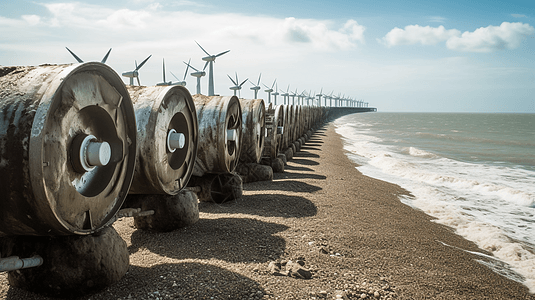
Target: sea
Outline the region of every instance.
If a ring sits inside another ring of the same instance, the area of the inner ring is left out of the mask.
[[[357,169],[365,175],[393,183],[405,188],[412,195],[400,197],[400,201],[435,218],[435,222],[451,227],[456,233],[477,244],[480,248],[492,253],[492,257],[476,251],[481,259],[475,259],[501,275],[525,284],[533,294],[535,290],[535,114],[483,113],[382,113],[352,113],[335,120],[336,132],[342,136],[348,157],[359,165]]]

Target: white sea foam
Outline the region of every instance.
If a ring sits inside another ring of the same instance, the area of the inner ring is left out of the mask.
[[[434,221],[454,228],[458,234],[476,243],[479,247],[492,253],[504,264],[484,263],[501,274],[516,280],[524,278],[523,283],[535,293],[535,220],[533,207],[535,207],[535,172],[529,170],[494,164],[468,162],[447,158],[420,148],[416,145],[405,147],[400,146],[379,136],[370,126],[364,126],[362,131],[354,122],[350,127],[342,122],[337,122],[337,132],[345,138],[345,148],[349,153],[350,158],[360,165],[359,169],[363,174],[398,184],[411,192],[414,197],[402,197],[401,201],[438,218]],[[509,270],[502,270],[509,267],[522,276],[517,276]]]

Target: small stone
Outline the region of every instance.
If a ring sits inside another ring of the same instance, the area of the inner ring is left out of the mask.
[[[362,293],[360,296],[361,299],[365,299],[367,296],[367,294],[366,293]]]
[[[380,296],[380,293],[377,291],[374,292],[374,297],[376,298],[380,298],[381,294]]]
[[[320,291],[318,294],[323,297],[326,297],[328,294],[328,292],[323,290],[324,291]]]

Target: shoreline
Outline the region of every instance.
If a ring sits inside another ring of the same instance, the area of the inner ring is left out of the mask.
[[[332,120],[315,132],[312,137],[288,163],[284,173],[275,173],[273,182],[258,182],[245,184],[243,197],[225,204],[199,203],[200,221],[192,226],[167,233],[152,233],[134,229],[132,218],[121,218],[113,225],[127,244],[130,254],[130,270],[119,282],[96,294],[80,297],[80,299],[192,299],[323,299],[331,299],[340,291],[346,291],[347,299],[357,299],[364,289],[388,286],[393,293],[387,294],[384,289],[379,291],[381,299],[513,299],[535,299],[525,286],[497,274],[478,262],[483,257],[466,252],[472,251],[488,254],[469,241],[456,234],[448,227],[432,222],[433,218],[401,202],[398,197],[409,193],[396,185],[362,175],[346,155],[341,135],[336,134]],[[312,272],[312,280],[271,275],[267,265],[274,260],[302,259]],[[0,277],[0,299],[52,299],[10,287],[7,283],[7,276],[4,272]]]

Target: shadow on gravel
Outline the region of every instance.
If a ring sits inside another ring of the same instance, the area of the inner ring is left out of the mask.
[[[303,172],[313,172],[315,171],[311,169],[306,167],[300,167],[288,165],[284,167],[286,171],[287,170]]]
[[[290,162],[297,164],[312,166],[319,165],[319,163],[313,160],[297,158],[295,157],[291,159]]]
[[[293,192],[312,193],[318,191],[322,189],[320,187],[299,181],[289,180],[282,181],[273,181],[268,185],[264,185],[260,184],[256,185],[253,183],[244,185],[244,191],[263,191],[276,190]],[[295,174],[300,176],[302,175],[306,175],[308,174],[292,173],[286,173],[282,176],[286,175]],[[299,203],[292,202],[293,204],[298,205]],[[305,198],[307,202],[311,202]],[[277,195],[280,196],[286,196],[284,195]],[[241,197],[246,197],[245,195]],[[289,195],[285,197],[290,197]],[[296,198],[301,198],[300,196]]]
[[[274,180],[285,179],[302,179],[309,178],[307,179],[325,180],[327,176],[315,174],[306,173],[308,174],[300,173],[296,173],[286,172],[284,173],[274,173]]]
[[[166,233],[154,233],[140,230],[136,230],[131,236],[131,245],[128,250],[132,254],[145,248],[159,255],[177,259],[218,259],[234,263],[241,262],[267,262],[279,258],[284,251],[286,244],[284,239],[274,235],[289,228],[284,225],[245,218],[229,218],[207,219],[202,217],[197,223],[189,227]]]
[[[199,211],[212,214],[234,213],[254,215],[266,217],[295,218],[311,217],[317,215],[317,208],[313,202],[305,198],[297,196],[291,196],[279,194],[256,194],[254,195],[243,195],[240,199],[236,200],[234,206],[228,206],[228,204],[219,205],[212,203],[199,203]],[[251,190],[249,187],[247,190]]]
[[[307,151],[302,151],[305,150],[318,150],[320,149],[309,147],[303,146],[302,148],[301,146],[301,151],[294,154],[294,157],[304,157],[317,158],[321,157],[317,154],[311,153]],[[291,162],[294,160],[292,159],[289,161]],[[285,168],[287,168],[286,165]]]
[[[99,293],[87,296],[79,299],[103,300],[116,299],[237,299],[250,299],[253,293],[253,299],[261,299],[266,292],[258,282],[237,273],[213,265],[189,262],[174,264],[161,264],[148,268],[136,266],[130,266],[129,272],[115,285],[111,291],[105,290]]]

